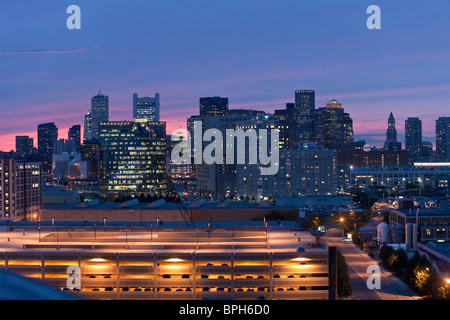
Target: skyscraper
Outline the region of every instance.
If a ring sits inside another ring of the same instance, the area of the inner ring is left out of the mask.
[[[104,122],[108,122],[109,118],[109,97],[102,94],[99,89],[99,95],[91,97],[91,127],[92,131],[91,135],[91,139],[98,139],[99,135],[99,127],[100,123]]]
[[[84,119],[84,123],[83,138],[83,142],[92,140],[92,115],[90,110],[85,114]]]
[[[405,122],[405,148],[409,153],[411,159],[414,160],[420,159],[422,152],[421,150],[422,146],[422,123],[420,119],[416,117],[409,117]]]
[[[228,98],[223,98],[215,96],[216,97],[204,97],[200,98],[200,116],[202,117],[215,116],[226,116],[228,112]]]
[[[45,173],[46,172],[50,171],[52,167],[52,156],[54,153],[55,143],[58,138],[58,129],[52,121],[51,123],[46,123],[38,125],[38,154],[41,156],[43,164],[42,169]]]
[[[319,145],[329,149],[343,150],[344,149],[351,149],[353,144],[354,137],[353,132],[353,122],[349,114],[344,112],[341,103],[333,99],[323,108],[316,109],[316,118],[314,124],[315,142]]]
[[[278,128],[280,131],[280,149],[284,149],[295,148],[295,122],[294,113],[295,103],[286,103],[286,109],[281,109],[275,110],[274,115],[278,120]]]
[[[160,102],[159,93],[155,93],[155,97],[143,97],[139,98],[137,93],[133,93],[133,119],[146,119],[152,122],[160,121],[159,120]]]
[[[81,125],[74,125],[69,129],[68,134],[68,140],[70,140],[74,141],[75,147],[77,153],[80,153],[81,147]]]
[[[295,93],[295,104],[294,108],[295,128],[295,143],[302,142],[314,142],[314,129],[315,107],[315,90],[296,90]]]
[[[33,153],[33,138],[29,138],[29,136],[16,136],[16,155],[22,158]]]
[[[388,127],[386,133],[386,138],[384,146],[385,151],[386,150],[397,151],[401,150],[401,142],[397,142],[397,132],[395,126],[395,119],[391,111],[388,121]]]
[[[447,162],[450,161],[450,117],[440,117],[436,122],[436,156],[438,160]]]

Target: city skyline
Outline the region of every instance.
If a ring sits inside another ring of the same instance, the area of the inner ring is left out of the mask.
[[[27,135],[37,141],[37,124],[54,121],[62,137],[72,125],[83,124],[83,117],[90,108],[90,100],[99,86],[110,99],[110,120],[131,120],[133,116],[132,96],[136,92],[143,96],[153,96],[156,91],[161,94],[160,109],[161,120],[167,122],[167,133],[185,125],[186,118],[198,113],[198,98],[206,96],[228,96],[230,109],[249,108],[271,112],[295,101],[294,92],[299,89],[313,89],[316,93],[316,108],[323,107],[332,99],[338,100],[354,120],[355,140],[364,139],[371,144],[383,146],[390,111],[396,117],[399,142],[404,142],[404,121],[411,116],[422,119],[424,140],[434,142],[436,119],[447,115],[450,98],[447,72],[450,47],[444,40],[449,30],[445,14],[450,4],[439,0],[431,7],[420,1],[397,2],[377,1],[382,10],[382,30],[368,30],[365,25],[368,2],[339,4],[328,1],[319,5],[309,1],[258,2],[256,7],[251,4],[241,5],[234,1],[218,4],[199,1],[183,5],[172,1],[157,4],[138,1],[128,6],[108,5],[78,1],[83,17],[81,30],[68,30],[65,25],[67,4],[50,1],[43,5],[29,2],[26,8],[18,3],[1,9],[9,14],[0,23],[1,28],[11,31],[1,35],[0,63],[2,67],[0,109],[3,114],[0,131],[1,151],[14,150],[15,136]],[[152,14],[154,24],[145,23],[146,14]]]

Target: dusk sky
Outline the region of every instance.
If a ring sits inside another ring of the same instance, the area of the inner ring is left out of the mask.
[[[285,102],[293,102],[296,89],[314,89],[316,93],[316,107],[324,106],[330,99],[337,99],[353,119],[355,137],[380,146],[384,142],[389,112],[393,111],[400,140],[403,144],[404,122],[408,116],[422,118],[424,140],[434,142],[435,120],[441,116],[450,116],[450,0],[411,1],[349,0],[226,0],[131,0],[90,1],[84,0],[1,0],[0,8],[0,151],[15,149],[15,135],[28,135],[34,138],[37,147],[37,124],[54,121],[59,129],[59,138],[67,138],[67,129],[74,124],[83,124],[83,117],[90,107],[90,98],[98,93],[98,86],[110,99],[110,120],[132,120],[132,95],[152,96],[159,91],[161,102],[161,120],[166,121],[168,134],[177,128],[186,126],[186,118],[199,112],[199,98],[205,96],[229,97],[229,108],[250,108],[272,112],[285,107]],[[368,30],[366,8],[373,3],[381,7],[381,30]],[[81,8],[81,30],[68,30],[66,8],[73,3]]]

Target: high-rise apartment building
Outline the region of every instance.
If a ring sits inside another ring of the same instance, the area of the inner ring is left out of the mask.
[[[420,159],[422,155],[422,122],[419,118],[415,117],[409,117],[405,122],[405,148],[409,153],[411,159],[414,160]]]
[[[323,108],[316,109],[316,117],[314,125],[315,127],[315,142],[319,145],[329,149],[343,150],[344,149],[351,149],[354,140],[353,129],[353,122],[349,114],[344,112],[341,103],[333,99]]]
[[[279,169],[278,174],[265,176],[260,174],[259,165],[238,165],[236,172],[237,196],[242,198],[242,196],[257,200],[265,198],[285,196],[318,196],[335,195],[337,191],[336,158],[336,151],[321,148],[312,143],[306,144],[299,143],[295,149],[288,149],[280,150]]]
[[[46,123],[38,125],[38,153],[41,158],[43,163],[42,170],[45,172],[49,172],[52,167],[52,156],[54,153],[55,143],[58,139],[58,129],[54,123]]]
[[[108,122],[109,118],[109,97],[102,94],[99,89],[99,94],[91,98],[91,139],[99,139],[99,127],[100,123],[104,122]]]
[[[39,221],[39,214],[42,207],[42,178],[41,173],[42,165],[38,162],[27,162],[9,158],[0,159],[0,219],[27,220]]]
[[[105,195],[109,194],[118,195],[129,195],[145,193],[155,193],[160,194],[168,190],[168,181],[166,169],[166,129],[165,122],[150,122],[146,120],[133,120],[135,121],[107,122],[100,123],[100,134],[99,141],[101,145],[100,155],[99,176],[99,182],[100,192]]]
[[[33,153],[33,138],[29,138],[29,136],[16,136],[16,152],[17,156],[22,158]]]
[[[228,98],[223,98],[216,96],[214,97],[204,97],[200,98],[200,116],[205,117],[214,116],[218,117],[222,116],[226,116],[228,112]]]
[[[440,117],[436,122],[436,158],[441,161],[450,162],[450,117]]]
[[[155,93],[155,97],[138,97],[138,93],[133,93],[133,119],[146,119],[151,122],[155,122],[159,121],[160,105],[160,98],[159,93]]]

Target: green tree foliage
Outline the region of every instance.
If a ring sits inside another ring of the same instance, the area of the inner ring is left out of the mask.
[[[320,215],[308,215],[304,221],[302,221],[302,226],[307,229],[314,230],[315,230],[320,226],[325,225],[326,221],[324,215],[318,214]]]
[[[352,295],[352,286],[350,282],[350,279],[347,264],[345,258],[339,249],[338,251],[337,249],[337,293],[339,297],[344,298]]]
[[[418,294],[426,296],[432,299],[450,299],[450,288],[440,279],[432,265],[425,255],[421,255],[418,251],[415,252],[411,259],[408,260],[405,250],[396,250],[391,247],[385,245],[379,250],[378,255],[383,261],[386,266],[391,270],[397,272],[404,270],[404,279]]]

